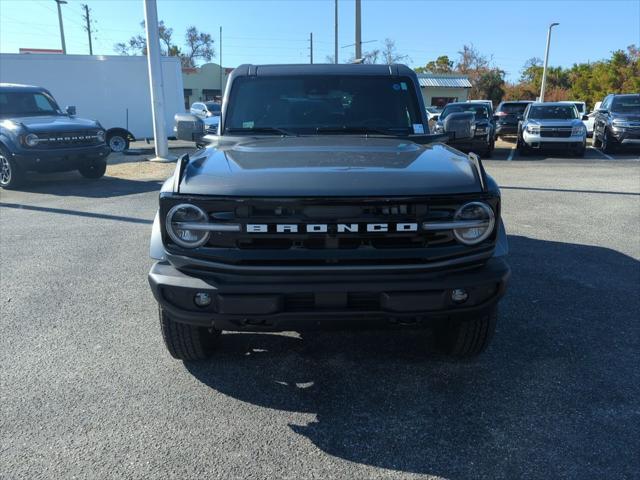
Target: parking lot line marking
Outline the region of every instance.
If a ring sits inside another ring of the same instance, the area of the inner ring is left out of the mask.
[[[591,146],[590,146],[586,148],[588,148],[599,153],[609,160],[615,160],[614,158],[598,149],[595,148]]]
[[[515,147],[512,147],[510,151],[510,153],[507,160],[510,161],[512,161],[515,153]]]

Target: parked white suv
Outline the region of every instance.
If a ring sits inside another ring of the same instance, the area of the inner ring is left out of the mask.
[[[205,124],[205,132],[216,134],[220,119],[221,111],[221,104],[214,102],[194,102],[190,109],[190,113],[202,119]]]
[[[576,106],[572,103],[562,102],[545,103],[537,102],[529,105],[524,113],[523,118],[518,127],[517,147],[519,154],[526,155],[534,150],[551,149],[558,149],[569,150],[578,156],[583,156],[586,148],[586,134],[587,130],[582,120],[588,118],[579,116]]]

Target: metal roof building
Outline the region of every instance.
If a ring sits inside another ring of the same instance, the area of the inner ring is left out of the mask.
[[[425,106],[433,106],[442,107],[448,103],[459,101],[466,101],[468,98],[468,92],[472,85],[467,76],[458,74],[437,74],[428,73],[424,74],[418,74],[418,79],[424,100]]]

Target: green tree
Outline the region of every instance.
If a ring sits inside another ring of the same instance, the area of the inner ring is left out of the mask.
[[[435,60],[430,61],[423,67],[418,67],[414,70],[418,73],[451,73],[453,70],[454,62],[450,60],[447,55],[442,55],[444,56],[440,56]]]

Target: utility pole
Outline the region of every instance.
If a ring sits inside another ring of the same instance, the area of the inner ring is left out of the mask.
[[[221,100],[222,100],[224,92],[223,83],[223,75],[222,54],[222,26],[220,26],[219,31],[219,49],[220,73],[219,78],[220,76],[220,96]]]
[[[547,43],[546,45],[545,58],[541,86],[540,96],[539,101],[544,103],[544,98],[546,82],[546,76],[547,72],[549,51],[550,47],[551,31],[553,27],[559,25],[559,23],[551,23],[548,29]]]
[[[310,64],[313,64],[313,34],[311,31],[310,36]]]
[[[164,95],[158,27],[157,7],[156,0],[144,0],[145,23],[147,46],[147,55],[154,133],[154,140],[156,157],[149,160],[160,162],[167,162],[175,160],[175,157],[169,155],[167,135],[165,121]]]
[[[338,0],[335,0],[334,24],[334,40],[335,44],[334,49],[334,63],[338,65]]]
[[[88,34],[89,46],[90,55],[93,55],[92,44],[92,34],[91,29],[90,12],[89,8],[87,4],[85,4],[81,6],[83,7],[85,11],[84,18],[86,22],[86,27],[85,27]]]
[[[60,32],[62,49],[63,50],[63,54],[67,54],[65,39],[63,24],[61,8],[61,4],[67,4],[67,0],[53,0],[56,2],[57,6],[58,15]]]
[[[362,58],[362,52],[361,29],[361,0],[355,0],[355,60]]]

